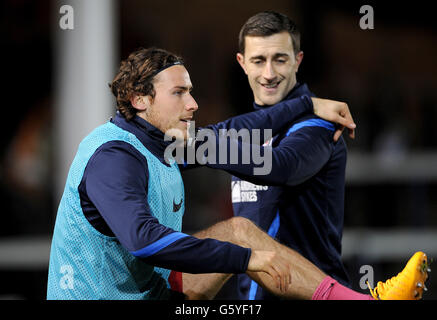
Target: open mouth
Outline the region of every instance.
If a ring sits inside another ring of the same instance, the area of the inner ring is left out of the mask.
[[[188,122],[192,121],[192,117],[186,117],[188,118],[183,118],[179,120],[186,123],[190,123]]]
[[[277,82],[266,84],[259,83],[262,84],[260,85],[267,89],[269,90],[273,90],[277,88],[281,82],[282,81],[279,81]]]

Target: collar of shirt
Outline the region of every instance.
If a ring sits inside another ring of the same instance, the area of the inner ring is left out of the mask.
[[[164,133],[154,126],[145,120],[138,116],[135,116],[129,121],[122,115],[118,112],[117,112],[114,118],[110,120],[113,123],[123,129],[135,135],[146,148],[153,154],[162,161],[164,161],[164,152],[167,147],[173,142],[171,141],[164,141]]]

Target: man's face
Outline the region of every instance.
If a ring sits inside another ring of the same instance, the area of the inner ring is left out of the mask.
[[[156,75],[153,81],[155,92],[155,96],[153,100],[148,96],[139,97],[144,99],[145,109],[137,114],[143,118],[164,133],[175,136],[179,139],[187,140],[187,130],[189,123],[193,118],[194,112],[198,109],[198,105],[191,95],[192,85],[188,72],[184,66],[180,65],[175,65],[164,70]]]
[[[272,105],[281,101],[290,91],[296,85],[296,73],[303,57],[303,52],[300,52],[295,56],[291,37],[287,31],[264,37],[252,36],[245,36],[245,54],[237,53],[237,60],[245,72],[248,77],[249,84],[253,92],[255,102],[260,105]]]

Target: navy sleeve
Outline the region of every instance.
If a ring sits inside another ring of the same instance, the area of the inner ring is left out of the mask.
[[[332,154],[334,145],[333,136],[335,129],[334,125],[324,120],[320,120],[321,126],[309,124],[308,126],[297,126],[293,132],[292,132],[282,140],[278,147],[273,148],[273,159],[272,176],[284,176],[284,180],[281,184],[292,186],[298,185],[309,179],[317,173],[328,161]]]
[[[291,99],[280,102],[274,106],[237,116],[216,124],[207,126],[204,128],[213,129],[218,135],[219,129],[234,129],[238,131],[242,129],[260,129],[262,134],[263,129],[271,129],[274,136],[277,133],[305,114],[313,113],[313,104],[311,99],[308,95],[304,95],[298,98]]]
[[[112,141],[101,146],[90,159],[84,173],[83,180],[84,189],[89,199],[95,206],[113,233],[124,247],[134,255],[153,265],[184,272],[197,273],[217,272],[224,273],[241,273],[246,271],[251,252],[249,248],[243,248],[230,243],[211,239],[198,239],[192,236],[174,230],[163,225],[152,215],[147,202],[148,173],[147,159],[129,144],[121,141]]]
[[[292,186],[297,185],[308,179],[318,172],[329,159],[332,153],[334,143],[333,136],[335,128],[332,123],[319,119],[311,119],[292,126],[278,146],[274,147],[266,147],[251,145],[250,149],[258,148],[261,155],[264,156],[266,152],[271,152],[271,170],[265,174],[254,175],[253,168],[261,166],[252,163],[244,164],[208,164],[208,166],[217,169],[222,169],[241,179],[257,184],[280,185],[285,185]],[[244,154],[244,143],[239,143],[239,154]],[[266,156],[266,160],[270,159]]]
[[[198,129],[195,136],[199,138],[194,141],[193,146],[188,146],[184,151],[184,160],[178,158],[178,162],[181,170],[191,169],[205,164],[204,162],[198,161],[197,157],[192,158],[193,161],[187,163],[186,159],[188,159],[187,153],[191,152],[195,154],[204,146],[206,141],[210,142],[213,138],[218,156],[220,145],[225,140],[235,140],[236,144],[240,141],[228,136],[223,136],[222,132],[229,132],[232,128],[236,134],[242,129],[247,129],[251,131],[258,128],[260,134],[258,143],[263,143],[267,139],[264,135],[264,129],[270,129],[273,136],[288,126],[294,121],[306,114],[312,114],[313,110],[313,104],[311,99],[308,95],[304,95],[298,98],[283,101],[271,107],[255,111],[234,117],[219,123],[206,126],[206,127]],[[210,132],[214,134],[214,137],[207,136]],[[252,140],[241,141],[247,143],[252,143]]]

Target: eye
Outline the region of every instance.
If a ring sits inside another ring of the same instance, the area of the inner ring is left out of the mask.
[[[180,96],[185,92],[182,90],[176,90],[178,91],[174,91],[173,94],[179,96]]]
[[[281,64],[287,63],[286,62],[286,60],[282,59],[277,59],[276,61]]]

